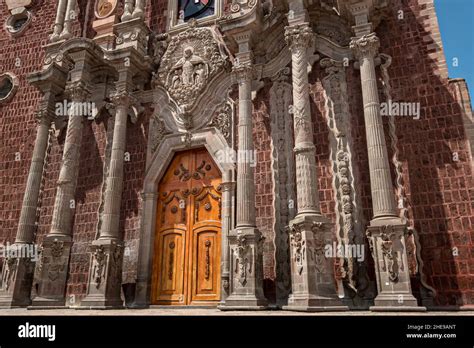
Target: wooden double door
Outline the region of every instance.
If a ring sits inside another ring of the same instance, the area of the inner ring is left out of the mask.
[[[152,303],[159,305],[217,305],[220,297],[221,227],[221,214],[222,210],[221,197],[221,174],[206,149],[197,149],[176,154],[159,185],[159,194],[158,198],[152,284]]]

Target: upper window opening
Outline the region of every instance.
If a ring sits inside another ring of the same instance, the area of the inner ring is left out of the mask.
[[[181,24],[187,22],[192,19],[199,19],[211,16],[216,13],[215,6],[215,0],[178,0],[178,24]]]

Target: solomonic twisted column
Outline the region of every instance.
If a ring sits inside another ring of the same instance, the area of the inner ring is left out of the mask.
[[[112,98],[116,108],[116,112],[109,173],[106,182],[106,189],[104,197],[104,210],[101,217],[102,221],[98,239],[93,242],[91,246],[92,253],[88,284],[87,295],[81,303],[81,307],[98,308],[119,308],[124,306],[120,296],[121,291],[123,243],[119,233],[120,212],[123,183],[123,175],[128,111],[131,101],[131,96],[125,91],[121,91]]]
[[[80,152],[84,122],[87,118],[79,112],[83,109],[81,105],[89,99],[90,93],[84,82],[78,81],[69,84],[66,88],[66,94],[71,98],[71,106],[68,113],[69,119],[67,129],[62,161],[57,188],[50,233],[44,238],[42,247],[43,249],[40,262],[40,268],[38,296],[33,301],[32,305],[38,307],[65,306],[65,290],[70,251],[72,243],[72,221],[76,205],[75,198],[76,187],[79,168]]]
[[[256,228],[255,207],[255,192],[254,171],[250,159],[254,150],[252,128],[252,113],[251,84],[254,73],[253,65],[249,62],[242,62],[234,68],[235,77],[239,85],[239,119],[238,132],[239,136],[237,174],[237,224],[235,232],[229,239],[232,254],[231,294],[220,308],[224,310],[239,309],[264,309],[268,305],[263,293],[263,252],[262,248],[263,238],[260,231]]]
[[[313,141],[312,121],[310,110],[308,75],[307,71],[308,61],[308,50],[311,46],[314,38],[312,31],[307,23],[293,24],[286,28],[285,37],[292,54],[293,94],[293,106],[295,141],[297,196],[298,213],[294,220],[290,221],[290,226],[292,290],[288,303],[283,309],[304,311],[337,310],[346,310],[337,297],[333,272],[333,260],[326,259],[324,253],[324,245],[331,244],[332,236],[329,221],[321,215],[319,207],[317,169],[315,147]]]
[[[418,308],[416,299],[412,296],[405,240],[406,226],[398,216],[394,191],[390,171],[386,144],[381,116],[374,57],[378,54],[379,40],[374,32],[352,39],[351,48],[359,62],[360,67],[369,165],[373,211],[374,215],[367,230],[367,234],[375,263],[378,289],[378,295],[375,300],[375,305],[371,310],[425,310],[424,306]]]

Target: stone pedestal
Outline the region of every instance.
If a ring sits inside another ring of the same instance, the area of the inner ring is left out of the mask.
[[[38,297],[34,298],[31,307],[39,309],[48,308],[46,309],[65,308],[65,298],[66,284],[70,254],[72,242],[70,237],[46,236],[43,242],[40,262],[37,266],[38,268],[37,272],[39,276],[39,285],[37,293]]]
[[[31,304],[30,295],[35,263],[36,262],[29,257],[7,257],[4,261],[4,265],[2,270],[0,286],[0,308],[12,308],[25,307]],[[13,245],[21,249],[22,245]],[[25,246],[29,247],[28,245],[24,244]]]
[[[340,300],[337,295],[334,284],[334,261],[325,257],[325,245],[332,245],[332,234],[329,221],[324,217],[320,215],[300,215],[291,221],[289,228],[290,234],[291,267],[292,279],[292,292],[288,301],[288,305],[282,308],[286,310],[303,311],[342,311],[349,309],[342,305]]]
[[[263,250],[262,248],[263,238],[257,228],[241,228],[237,234],[229,237],[231,252],[232,267],[230,276],[233,293],[225,300],[225,304],[218,307],[222,310],[261,310],[266,309],[268,302],[263,293],[263,276],[262,272],[263,258]]]
[[[95,20],[92,25],[93,28],[97,33],[93,40],[99,45],[105,49],[113,49],[115,42],[115,37],[114,26],[118,21],[118,17],[114,15],[109,17]]]
[[[374,301],[374,305],[369,309],[373,311],[426,311],[426,308],[418,306],[417,300],[412,294],[405,240],[406,226],[400,219],[380,219],[373,220],[367,230],[372,256],[375,261],[375,269],[378,291],[378,295]]]
[[[87,293],[86,297],[82,300],[81,305],[78,309],[109,309],[124,308],[123,301],[121,298],[121,283],[123,244],[112,240],[99,240],[93,242],[90,248],[92,254],[90,262],[91,266],[88,282]]]

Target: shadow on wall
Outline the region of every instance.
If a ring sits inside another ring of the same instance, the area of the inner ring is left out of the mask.
[[[474,303],[473,289],[469,289],[469,280],[472,284],[474,270],[469,268],[470,256],[469,252],[473,247],[469,232],[469,226],[461,223],[461,218],[473,218],[472,196],[469,191],[473,181],[469,144],[465,132],[461,107],[449,90],[448,81],[443,75],[441,64],[428,56],[434,53],[442,54],[442,49],[437,42],[433,41],[427,27],[416,20],[420,18],[418,11],[423,10],[426,5],[406,5],[405,1],[397,1],[393,4],[394,14],[381,24],[377,31],[381,40],[381,53],[389,54],[393,59],[389,72],[391,79],[393,102],[420,103],[421,111],[420,119],[416,120],[409,117],[395,117],[396,132],[399,143],[399,161],[403,163],[405,185],[410,221],[418,233],[421,245],[421,253],[428,284],[436,289],[435,306],[457,306]],[[419,279],[412,278],[415,295],[420,299]],[[400,8],[404,11],[405,21],[399,21],[395,12]],[[389,149],[391,145],[387,134],[387,145]]]

